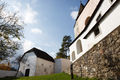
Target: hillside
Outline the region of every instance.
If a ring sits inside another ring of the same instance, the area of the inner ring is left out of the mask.
[[[0,78],[0,80],[71,80],[71,76],[65,73],[60,73],[56,74],[48,75],[40,76],[26,77],[14,78],[15,77],[11,78]],[[75,79],[73,80],[97,80],[99,79],[92,78],[90,79],[86,78],[82,78],[75,76],[74,77]]]

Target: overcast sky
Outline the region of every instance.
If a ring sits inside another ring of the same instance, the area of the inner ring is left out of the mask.
[[[19,51],[20,54],[22,54],[26,51],[34,47],[38,48],[46,52],[52,56],[53,57],[55,57],[55,55],[58,51],[61,46],[62,39],[64,35],[70,35],[74,40],[74,35],[73,28],[75,21],[79,8],[80,4],[80,0],[2,0],[7,3],[7,8],[14,12],[17,12],[20,17],[21,15],[21,18],[24,22],[24,39],[22,39],[22,42],[23,50]],[[86,1],[87,0],[83,0],[84,5]]]

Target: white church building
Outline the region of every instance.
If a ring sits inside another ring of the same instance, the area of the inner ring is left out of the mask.
[[[88,51],[96,44],[104,38],[110,33],[117,28],[120,24],[120,1],[118,0],[88,0],[87,4],[85,6],[81,5],[80,8],[76,21],[74,27],[74,32],[75,38],[71,45],[70,46],[70,58],[71,62],[75,63],[74,62],[76,61],[83,55]]]

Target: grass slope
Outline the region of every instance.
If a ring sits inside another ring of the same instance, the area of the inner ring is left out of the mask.
[[[13,77],[9,78],[0,78],[0,80],[71,80],[71,76],[65,73],[60,73],[56,74],[48,75],[38,76],[26,77],[14,78],[15,77],[11,78]],[[88,79],[90,78],[82,78],[75,76],[74,77],[75,79],[73,80],[98,80],[94,78]]]

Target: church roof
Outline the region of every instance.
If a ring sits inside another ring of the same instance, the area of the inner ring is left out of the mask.
[[[34,52],[37,57],[40,58],[53,62],[54,62],[54,59],[49,55],[45,52],[36,48],[33,48],[24,53],[23,58],[24,56],[24,55],[30,52]]]

